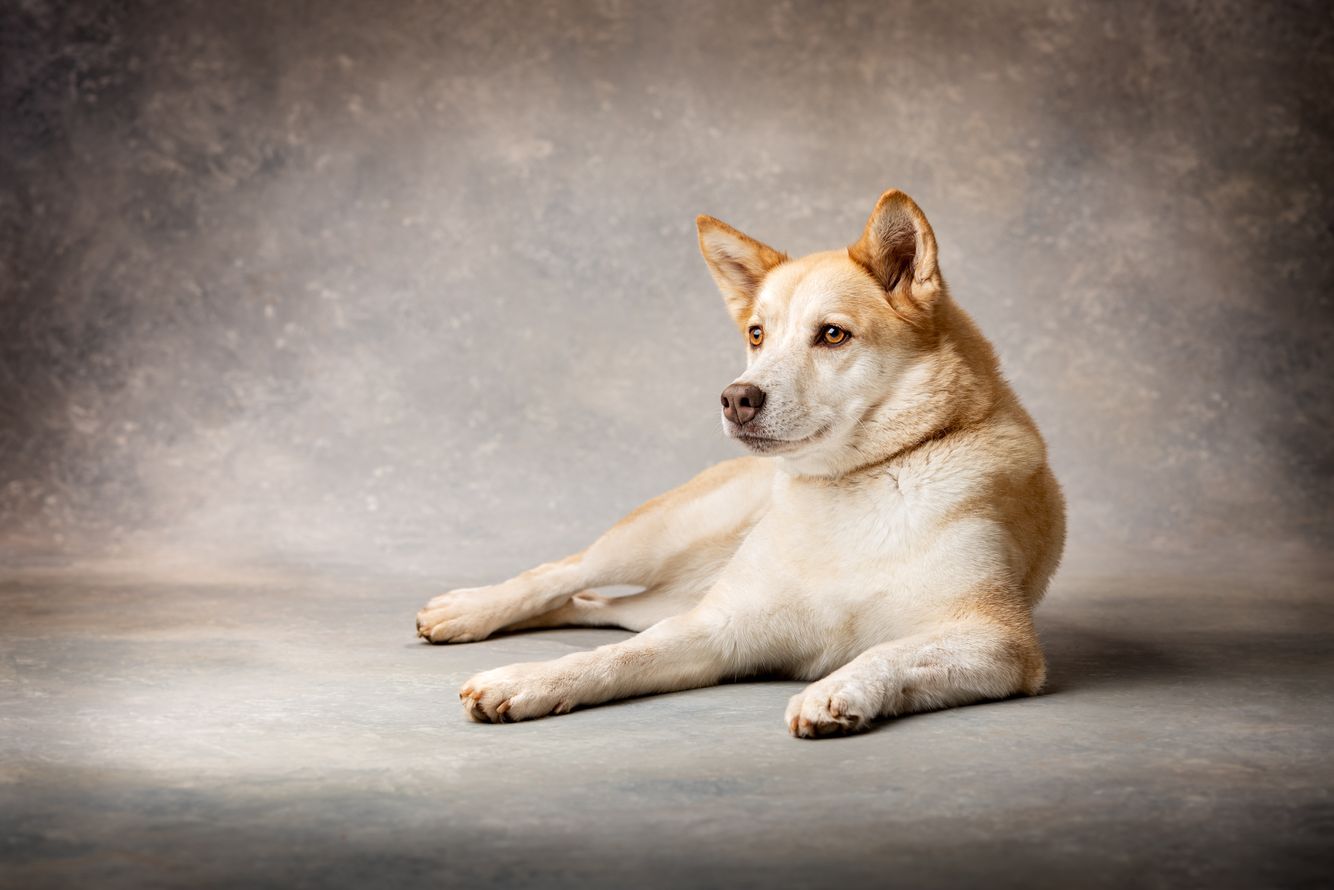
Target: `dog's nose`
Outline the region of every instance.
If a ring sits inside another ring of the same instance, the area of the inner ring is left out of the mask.
[[[734,383],[725,388],[722,393],[721,400],[724,416],[729,420],[739,425],[743,425],[757,415],[765,401],[765,393],[757,386],[747,383]]]

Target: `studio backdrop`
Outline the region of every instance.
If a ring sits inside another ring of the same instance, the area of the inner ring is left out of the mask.
[[[907,190],[934,223],[947,282],[999,348],[1006,371],[1045,432],[1071,507],[1070,562],[1129,553],[1192,557],[1261,551],[1298,556],[1329,543],[1334,509],[1331,135],[1329,29],[1323,4],[1044,3],[379,3],[33,2],[4,7],[0,150],[0,558],[17,565],[106,560],[316,564],[437,577],[442,585],[485,580],[576,549],[638,502],[737,452],[719,431],[718,393],[744,366],[744,348],[697,253],[693,217],[708,212],[792,255],[851,243],[884,188]]]

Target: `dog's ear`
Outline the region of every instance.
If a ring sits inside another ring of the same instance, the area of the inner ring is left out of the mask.
[[[934,234],[924,214],[912,199],[898,189],[890,189],[880,197],[859,240],[848,248],[849,257],[865,268],[883,287],[896,310],[910,314],[920,313],[932,303],[942,287],[937,265],[937,248]]]
[[[745,324],[750,314],[761,283],[768,272],[787,259],[785,255],[747,236],[713,217],[702,215],[696,218],[700,250],[731,314],[739,325]]]

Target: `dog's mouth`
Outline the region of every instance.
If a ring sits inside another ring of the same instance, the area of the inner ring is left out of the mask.
[[[774,454],[795,451],[823,437],[829,430],[829,426],[823,426],[810,435],[798,438],[784,438],[750,433],[743,430],[739,430],[732,433],[732,437],[739,441],[749,449],[757,453]]]

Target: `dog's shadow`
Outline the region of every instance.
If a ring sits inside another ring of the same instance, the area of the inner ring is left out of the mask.
[[[1125,687],[1173,683],[1191,670],[1186,661],[1172,655],[1167,648],[1139,637],[1103,629],[1094,629],[1062,619],[1043,616],[1039,620],[1039,631],[1048,666],[1047,680],[1042,691],[1043,695],[1056,695],[1110,686]]]

